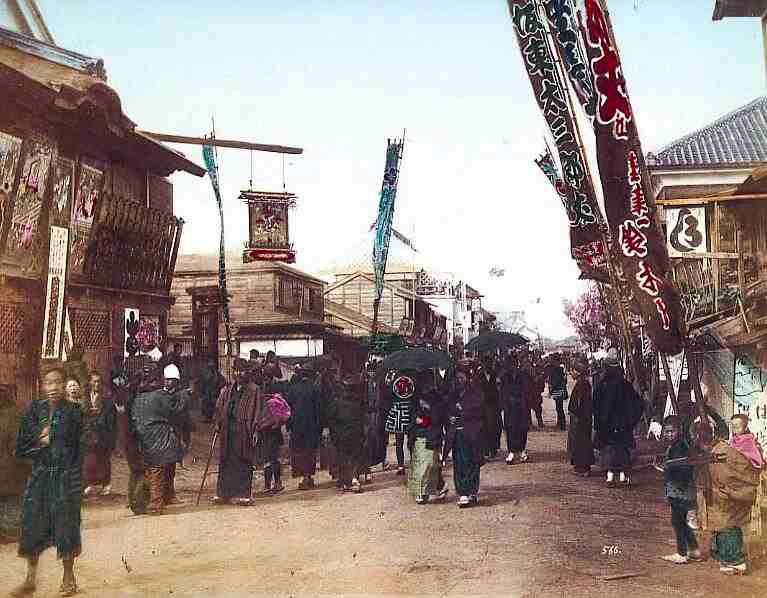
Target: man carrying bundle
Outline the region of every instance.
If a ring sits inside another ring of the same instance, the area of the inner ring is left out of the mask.
[[[136,433],[143,458],[145,478],[149,485],[150,498],[147,513],[155,515],[161,514],[164,506],[172,501],[172,489],[176,463],[181,460],[188,449],[191,442],[188,403],[185,392],[179,389],[180,373],[177,367],[172,364],[163,368],[164,386],[158,390],[141,394],[136,397],[131,412],[131,417]]]
[[[216,405],[215,416],[219,442],[219,470],[216,494],[212,502],[218,504],[224,504],[234,501],[237,505],[248,506],[252,504],[251,496],[256,437],[256,420],[258,412],[260,391],[248,374],[249,364],[244,359],[236,358],[233,365],[234,381],[222,389]]]

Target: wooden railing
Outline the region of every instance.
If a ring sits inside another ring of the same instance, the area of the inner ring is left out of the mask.
[[[120,289],[142,289],[166,292],[170,290],[183,224],[182,220],[167,212],[151,209],[138,202],[127,200],[106,192],[101,199],[94,221],[93,230],[90,237],[83,270],[84,277],[99,286]]]

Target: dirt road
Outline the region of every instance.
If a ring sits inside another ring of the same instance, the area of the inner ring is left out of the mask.
[[[390,471],[378,474],[361,495],[338,493],[323,471],[316,490],[298,492],[296,480],[287,479],[288,489],[278,497],[259,499],[254,507],[193,505],[203,466],[204,439],[197,443],[197,462],[180,472],[177,482],[181,502],[161,517],[133,516],[125,506],[125,463],[116,458],[116,497],[86,502],[83,527],[84,553],[76,564],[82,596],[271,596],[402,595],[523,597],[638,596],[724,596],[736,592],[739,598],[767,596],[767,564],[757,559],[754,574],[739,578],[724,578],[713,561],[682,566],[663,563],[658,557],[675,551],[668,507],[664,504],[659,473],[646,469],[636,473],[632,489],[607,489],[599,475],[585,480],[573,476],[564,461],[565,434],[559,432],[531,430],[529,464],[507,466],[500,458],[482,468],[481,503],[473,509],[458,510],[453,493],[445,504],[419,506],[406,497],[402,479]],[[0,577],[3,588],[10,588],[23,578],[24,562],[15,557],[16,545],[0,545]],[[50,550],[42,558],[38,596],[57,596],[61,570]],[[640,573],[638,577],[606,581],[601,576]],[[550,411],[544,414],[550,427],[554,418]],[[452,470],[445,472],[452,490]]]

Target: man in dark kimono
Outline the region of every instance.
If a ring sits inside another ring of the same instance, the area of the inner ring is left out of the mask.
[[[78,592],[73,569],[75,558],[81,554],[81,535],[80,531],[82,490],[81,474],[82,466],[82,413],[80,407],[64,399],[64,385],[65,373],[62,367],[54,367],[43,374],[42,385],[46,398],[33,401],[21,422],[16,449],[17,457],[33,459],[33,467],[24,495],[19,555],[27,559],[28,567],[26,581],[11,593],[12,596],[26,596],[35,593],[37,565],[40,553],[49,547],[56,546],[57,557],[63,561],[64,572],[60,595],[71,596]]]
[[[189,433],[183,432],[190,429],[187,395],[179,389],[180,374],[177,367],[171,364],[165,367],[163,374],[165,381],[163,389],[138,395],[135,399],[131,415],[143,457],[145,479],[148,483],[150,497],[147,512],[154,515],[161,514],[164,506],[172,500],[171,494],[175,464],[181,460],[190,443]]]
[[[494,458],[500,448],[500,440],[502,432],[501,406],[499,400],[499,394],[497,382],[497,374],[491,359],[486,359],[478,376],[483,390],[483,416],[484,456],[489,459]]]
[[[625,379],[623,370],[617,358],[617,350],[613,348],[608,351],[608,357],[605,361],[605,371],[595,390],[593,408],[594,412],[595,448],[605,451],[607,459],[607,486],[616,485],[615,474],[619,476],[617,482],[628,486],[630,484],[629,473],[631,466],[631,452],[635,445],[633,430],[642,417],[644,404],[632,385]]]
[[[256,420],[260,389],[247,376],[248,364],[245,360],[236,358],[233,366],[234,382],[221,391],[216,407],[216,420],[219,443],[219,470],[216,495],[213,500],[215,504],[224,504],[234,500],[237,504],[245,506],[253,504],[251,495],[256,438]]]
[[[320,390],[312,371],[299,366],[288,387],[286,399],[291,409],[291,416],[287,424],[287,428],[290,433],[291,468],[293,477],[303,477],[298,486],[299,490],[308,490],[314,488],[314,476],[316,472],[317,455],[320,443],[321,431],[321,411]]]
[[[592,389],[589,380],[589,365],[584,356],[579,356],[575,361],[576,381],[568,406],[570,417],[570,422],[567,447],[570,460],[576,474],[582,477],[589,477],[590,469],[594,462],[594,455],[592,441],[592,422],[593,414]]]
[[[216,408],[216,403],[222,389],[226,385],[226,380],[220,372],[217,366],[215,357],[209,357],[200,369],[197,386],[199,390],[201,403],[201,411],[203,418],[206,423],[212,423]]]
[[[500,377],[501,383],[501,402],[504,414],[504,425],[506,433],[508,454],[506,460],[507,464],[519,463],[528,461],[528,455],[526,450],[530,419],[530,408],[528,402],[530,391],[531,381],[528,374],[519,364],[516,356],[509,356],[504,365],[504,370]]]
[[[557,416],[557,425],[561,431],[566,431],[566,422],[564,408],[564,402],[568,399],[567,382],[567,375],[563,366],[559,355],[552,356],[552,362],[548,372],[548,378],[549,392],[550,396],[555,403]]]
[[[330,426],[332,440],[337,452],[338,466],[338,477],[340,481],[340,488],[345,491],[361,492],[362,488],[358,478],[360,471],[366,470],[367,456],[364,452],[364,439],[366,411],[364,396],[366,392],[365,384],[360,382],[358,377],[351,375],[346,375],[341,386],[341,392],[337,400],[329,405],[328,419]]]

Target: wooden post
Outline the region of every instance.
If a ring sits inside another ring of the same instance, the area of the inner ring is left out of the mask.
[[[739,227],[736,226],[736,249],[738,256],[737,260],[739,293],[742,297],[745,287],[745,274],[744,261],[742,247],[742,233]]]
[[[714,202],[714,212],[711,248],[712,254],[720,251],[720,202]],[[713,278],[714,278],[714,314],[719,312],[720,265],[718,259],[712,259],[711,262]]]
[[[679,412],[679,407],[676,393],[673,386],[673,382],[668,363],[666,354],[658,352],[663,369],[667,384],[669,396],[671,397],[672,407],[677,415]]]
[[[695,397],[698,413],[703,421],[705,421],[705,397],[703,396],[700,384],[695,356],[692,352],[689,342],[685,345],[685,355],[687,359],[688,369],[688,375]]]

